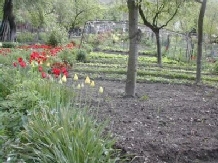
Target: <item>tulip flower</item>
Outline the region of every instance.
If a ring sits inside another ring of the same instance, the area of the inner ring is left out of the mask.
[[[62,79],[61,77],[62,82],[67,82],[67,80],[66,75],[63,75]]]
[[[33,68],[37,66],[39,64],[37,62],[33,61],[32,60],[31,65]]]
[[[84,87],[84,83],[82,82],[81,84],[81,88],[83,88]]]
[[[14,67],[17,67],[17,63],[15,61],[13,64]]]
[[[22,62],[23,60],[23,58],[19,57],[18,60],[18,62]]]
[[[62,80],[60,79],[58,83],[61,84],[62,84]]]
[[[48,67],[50,67],[50,63],[49,62],[45,65]]]
[[[42,78],[46,78],[47,76],[47,74],[45,72],[41,72],[41,74]]]
[[[103,93],[104,91],[103,87],[101,85],[99,88],[99,93]]]
[[[93,81],[92,80],[90,86],[93,87],[95,86],[95,82]]]
[[[77,81],[78,79],[77,73],[76,75],[75,73],[73,80]]]
[[[22,61],[20,62],[19,63],[22,68],[25,68],[27,66],[26,63],[27,62]]]
[[[43,68],[40,64],[40,66],[38,66],[38,70],[39,72],[43,72]]]
[[[91,82],[89,77],[87,76],[85,80],[86,85],[87,84],[91,84],[89,83]]]
[[[81,89],[81,85],[79,83],[77,86],[77,89]]]

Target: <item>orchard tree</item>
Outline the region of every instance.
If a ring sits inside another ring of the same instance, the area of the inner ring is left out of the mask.
[[[173,19],[176,15],[177,14],[180,7],[183,3],[183,0],[151,0],[153,1],[147,0],[140,0],[139,7],[139,13],[144,24],[145,25],[151,29],[154,33],[156,37],[157,51],[157,62],[160,67],[162,66],[162,58],[161,49],[160,34],[160,30],[168,25],[170,21],[174,20]]]
[[[129,47],[128,65],[127,72],[127,76],[125,89],[125,93],[127,97],[134,97],[135,95],[136,85],[137,69],[138,51],[138,44],[140,40],[141,35],[141,31],[138,28],[138,4],[136,0],[127,0],[127,4],[129,12],[129,40],[130,38]]]
[[[205,12],[206,8],[207,0],[194,0],[197,2],[201,4],[199,15],[198,22],[198,33],[197,31],[198,36],[198,40],[197,55],[197,62],[196,79],[196,83],[199,83],[201,81],[201,77],[202,61],[202,51],[203,35],[203,25]]]
[[[6,0],[4,1],[3,10],[3,17],[2,22],[0,28],[0,41],[4,41],[2,42],[9,41],[13,41],[11,42],[15,41],[16,31],[15,17],[13,13],[13,9],[14,3],[13,5],[13,0]]]
[[[207,8],[208,8],[210,9],[205,11],[204,26],[204,34],[205,32],[208,36],[209,42],[210,43],[216,42],[216,40],[218,36],[218,28],[217,30],[218,24],[217,20],[218,14],[218,9],[217,11],[218,5],[218,1],[216,0],[209,0],[207,4]]]
[[[68,30],[71,28],[72,29],[83,26],[88,20],[95,20],[100,17],[102,16],[102,10],[97,0],[65,0],[64,2],[61,0],[56,0],[53,2],[54,12],[57,17],[57,22]]]
[[[118,21],[122,21],[126,19],[126,16],[128,12],[128,9],[126,5],[126,0],[114,0],[107,4],[102,4],[103,14],[103,19],[107,20]]]
[[[199,4],[198,4],[193,1],[187,1],[181,6],[179,11],[177,15],[174,20],[170,23],[171,27],[173,30],[174,31],[181,33],[185,36],[186,40],[186,56],[187,60],[190,60],[192,58],[194,50],[194,41],[192,36],[195,36],[196,34],[197,24],[198,14],[198,10],[193,10],[193,8],[198,8],[199,6]]]

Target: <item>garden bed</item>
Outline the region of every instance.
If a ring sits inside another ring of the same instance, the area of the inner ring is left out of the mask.
[[[151,84],[145,83],[137,83],[137,98],[124,98],[125,83],[116,81],[96,81],[97,84],[102,86],[105,88],[104,95],[104,99],[100,104],[100,108],[98,114],[99,121],[109,120],[107,130],[112,132],[114,136],[117,140],[116,147],[122,150],[123,155],[129,160],[125,162],[143,163],[213,163],[218,162],[218,90],[210,87],[191,85],[180,85],[155,83]]]

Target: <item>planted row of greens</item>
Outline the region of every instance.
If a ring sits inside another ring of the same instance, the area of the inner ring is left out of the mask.
[[[163,68],[158,67],[156,63],[156,58],[152,57],[140,56],[138,60],[139,60],[138,69],[138,81],[152,81],[163,81],[171,82],[172,78],[176,83],[181,83],[181,81],[188,83],[193,83],[195,79],[195,71],[196,69],[195,64],[179,62],[165,58],[163,60]],[[120,75],[125,76],[126,72],[127,62],[127,56],[118,54],[107,54],[99,52],[92,52],[89,57],[90,57],[90,63],[77,63],[74,67],[74,71],[94,74],[98,74],[102,77],[103,75],[105,78],[110,74],[116,76],[116,73]],[[204,66],[206,67],[202,73],[202,81],[215,85],[218,80],[218,76],[215,74],[211,74],[211,70],[214,65],[212,63]]]
[[[191,74],[195,74],[196,73],[194,69],[184,69],[177,67],[176,68],[168,67],[165,66],[161,68],[156,66],[157,65],[150,66],[152,65],[143,64],[139,64],[138,67],[139,70],[148,71],[146,70],[151,71],[159,71],[182,72]],[[97,63],[93,63],[89,62],[91,63],[77,63],[75,66],[76,68],[81,67],[85,68],[89,67],[90,69],[90,67],[97,68],[102,68],[106,67],[113,68],[125,68],[127,67],[126,64],[121,64],[115,63],[117,64],[110,63],[112,64],[106,63],[100,63],[102,62]],[[211,75],[211,73],[207,72],[203,72],[201,73],[207,75]]]
[[[113,64],[122,64],[126,65],[127,63],[127,55],[116,54],[112,54],[99,52],[92,52],[89,57],[89,61],[92,63],[96,63]],[[177,69],[181,69],[195,71],[196,69],[196,65],[195,61],[185,62],[179,61],[181,62],[172,59],[166,58],[168,57],[163,57],[163,67],[168,68]],[[139,66],[152,67],[157,67],[157,59],[156,57],[144,56],[139,56],[138,61]],[[203,71],[207,72],[214,68],[214,64],[209,62],[204,62],[202,66]]]

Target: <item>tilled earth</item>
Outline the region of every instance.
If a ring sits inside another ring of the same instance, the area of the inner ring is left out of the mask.
[[[214,88],[204,86],[188,85],[179,85],[155,83],[150,84],[146,83],[137,83],[137,98],[125,98],[124,95],[125,83],[116,81],[96,81],[97,85],[103,86],[105,91],[102,97],[98,113],[99,120],[110,120],[107,129],[117,138],[116,148],[119,148],[129,161],[125,162],[138,163],[218,163],[218,90]]]

